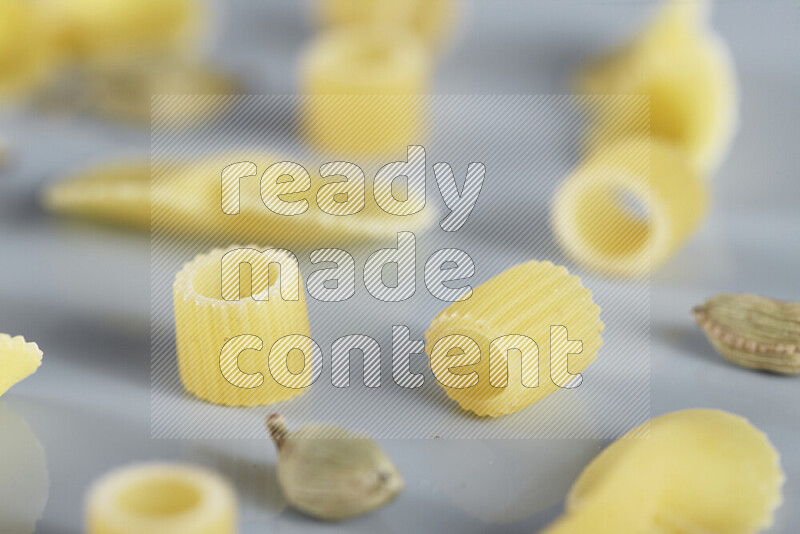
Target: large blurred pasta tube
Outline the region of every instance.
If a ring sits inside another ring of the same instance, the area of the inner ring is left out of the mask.
[[[431,46],[441,45],[452,32],[457,14],[457,0],[318,0],[320,18],[324,25],[342,27],[390,24],[404,26],[420,37]]]
[[[661,264],[690,237],[705,217],[708,198],[707,183],[689,163],[683,151],[665,142],[633,139],[612,145],[595,153],[577,167],[557,191],[553,205],[552,222],[556,238],[570,257],[584,267],[606,274],[624,276],[642,275]]]
[[[149,126],[156,128],[172,127],[177,129],[197,126],[218,117],[227,108],[225,99],[213,97],[238,93],[238,82],[209,64],[181,59],[164,59],[157,61],[142,59],[86,69],[84,79],[84,108],[107,118]],[[152,113],[153,95],[171,95],[172,98],[160,100],[157,117]]]
[[[178,365],[181,379],[186,389],[201,399],[221,405],[238,406],[268,405],[302,394],[311,383],[313,352],[303,289],[296,258],[289,253],[277,249],[261,251],[254,247],[231,247],[225,250],[219,249],[197,256],[177,274],[174,285],[174,298]],[[239,279],[240,263],[249,263],[250,269],[243,269]],[[278,262],[280,268],[275,270],[273,262]],[[226,264],[224,259],[231,259],[232,263]]]
[[[157,58],[170,53],[191,51],[196,44],[204,20],[204,3],[198,0],[39,0],[45,29],[53,38],[60,52],[67,58],[85,62],[114,62],[143,56]]]
[[[222,477],[206,469],[187,465],[160,463],[134,465],[112,471],[95,482],[88,491],[85,506],[86,534],[234,534],[237,530],[237,507],[234,489]]]
[[[421,144],[425,118],[425,104],[422,96],[428,91],[431,73],[431,62],[421,42],[414,36],[391,27],[374,27],[370,26],[331,30],[320,35],[305,52],[301,67],[301,80],[302,92],[307,95],[302,111],[303,126],[308,142],[319,150],[340,157],[390,154],[403,151],[410,144]]]
[[[709,173],[717,167],[730,145],[737,121],[738,96],[734,68],[727,48],[707,22],[710,0],[668,0],[661,14],[634,40],[622,48],[596,60],[579,72],[577,83],[578,92],[596,94],[645,94],[650,96],[650,131],[652,136],[675,144],[686,151],[693,165],[702,173]],[[626,109],[608,105],[594,110],[587,142],[589,151],[604,150],[604,145],[630,134]]]
[[[0,401],[0,531],[4,534],[33,534],[36,523],[43,511],[48,497],[49,485],[49,478],[46,466],[46,456],[41,444],[23,419],[6,406],[4,402]]]
[[[481,416],[497,417],[519,411],[563,387],[572,387],[577,375],[594,360],[601,345],[604,326],[599,317],[600,309],[592,300],[592,292],[582,286],[579,277],[570,275],[565,268],[548,262],[531,261],[512,268],[475,288],[470,296],[452,304],[436,316],[425,335],[426,347],[432,371],[447,394],[463,408]]]
[[[160,162],[151,181],[151,163],[146,159],[128,159],[96,165],[79,171],[71,177],[48,186],[41,193],[41,202],[46,209],[55,213],[138,229],[189,237],[220,237],[296,245],[332,245],[393,236],[400,230],[422,230],[434,219],[433,207],[427,207],[412,215],[394,216],[382,210],[371,195],[367,194],[360,212],[345,216],[326,213],[314,207],[301,215],[287,216],[274,213],[267,208],[261,198],[260,178],[269,167],[284,159],[242,150],[235,154],[208,156],[192,162]],[[235,162],[253,162],[258,172],[240,179],[239,214],[231,215],[221,210],[221,172]],[[313,178],[307,197],[311,202],[324,197],[326,180],[318,176]],[[409,196],[415,198],[421,194],[410,189]],[[358,184],[354,184],[353,196],[359,192]]]
[[[35,2],[27,0],[0,0],[0,99],[15,98],[21,97],[44,81],[53,65],[52,49],[46,36],[39,27]]]

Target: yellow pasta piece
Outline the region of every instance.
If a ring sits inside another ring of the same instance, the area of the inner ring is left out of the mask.
[[[556,194],[552,214],[552,223],[556,237],[569,256],[586,268],[607,274],[622,276],[635,276],[645,274],[662,263],[689,238],[705,217],[708,199],[707,183],[691,168],[683,152],[663,142],[629,140],[597,153],[581,164],[566,180]]]
[[[150,229],[150,162],[146,160],[125,160],[114,163],[107,163],[84,170],[72,177],[49,186],[41,193],[41,202],[47,210],[65,215],[76,216],[108,223],[144,229]]]
[[[160,58],[167,54],[191,52],[196,45],[204,19],[203,3],[196,0],[116,0],[112,2],[105,0],[40,0],[42,22],[48,34],[52,35],[59,50],[68,58],[91,63],[109,63],[140,57]]]
[[[661,416],[632,430],[601,453],[579,476],[568,496],[565,516],[544,532],[548,534],[584,533],[653,532],[672,534],[690,532],[713,532],[719,534],[755,533],[770,526],[775,508],[781,503],[781,488],[784,478],[777,453],[765,435],[743,418],[718,410],[685,410]]]
[[[456,0],[406,0],[399,2],[392,0],[319,0],[319,11],[322,24],[343,27],[355,26],[397,24],[403,25],[419,36],[429,45],[435,47],[440,45],[451,35],[456,15]]]
[[[35,526],[43,511],[48,497],[49,481],[45,451],[37,437],[24,420],[4,403],[0,401],[0,531],[4,534],[31,534],[35,532]]]
[[[0,0],[0,99],[21,97],[29,90],[43,82],[52,68],[53,60],[53,51],[47,40],[41,33],[38,23],[35,3],[23,0]]]
[[[304,103],[302,114],[303,128],[308,142],[316,148],[337,158],[390,154],[404,151],[407,145],[422,143],[420,136],[423,132],[425,103],[421,95],[427,93],[431,69],[430,60],[422,44],[412,35],[387,27],[360,27],[336,29],[321,34],[306,51],[301,66],[301,80],[302,92],[309,96]]]
[[[178,366],[182,382],[186,389],[201,399],[217,404],[235,406],[267,405],[301,395],[312,382],[312,346],[303,290],[296,259],[284,251],[277,250],[273,256],[258,254],[256,246],[244,247],[233,246],[226,249],[216,249],[187,263],[177,275],[174,284],[174,297]],[[249,250],[239,259],[250,264],[250,269],[242,269],[239,280],[239,260],[231,270],[223,271],[223,257],[227,252]],[[280,270],[269,266],[272,260],[280,262]]]
[[[117,469],[103,476],[92,485],[87,494],[85,508],[86,532],[90,534],[232,534],[237,532],[237,506],[235,492],[228,482],[218,475],[203,468],[187,465],[163,463],[144,463]]]
[[[225,99],[214,99],[209,96],[237,94],[241,91],[235,81],[210,65],[186,60],[164,59],[156,61],[149,58],[102,65],[86,70],[83,90],[85,94],[84,99],[88,110],[108,118],[150,126],[152,111],[152,95],[184,96],[180,98],[170,98],[160,103],[154,128],[179,128],[194,127],[217,118],[227,107]]]
[[[0,397],[14,385],[34,373],[41,364],[43,354],[36,343],[28,342],[21,336],[12,337],[6,334],[0,333]]]
[[[452,304],[434,319],[425,336],[432,371],[449,396],[463,408],[481,416],[496,417],[518,411],[538,401],[562,387],[571,387],[570,382],[594,360],[601,345],[604,326],[599,317],[600,309],[592,300],[592,292],[583,287],[578,277],[569,275],[566,269],[548,262],[531,261],[512,268],[474,289],[471,296]]]
[[[266,168],[282,159],[244,152],[238,155],[216,156],[190,163],[180,162],[160,164],[151,183],[151,165],[147,159],[135,159],[103,164],[79,172],[75,176],[49,186],[41,193],[41,203],[50,212],[143,230],[152,230],[176,235],[212,237],[285,243],[291,245],[331,245],[393,236],[400,230],[414,231],[424,229],[434,218],[432,206],[413,214],[401,216],[387,214],[368,195],[359,213],[336,216],[335,207],[327,207],[327,214],[312,205],[327,182],[317,177],[306,196],[311,204],[307,212],[294,217],[272,213],[261,200],[259,181]],[[257,165],[258,173],[240,180],[240,212],[234,216],[222,211],[221,177],[223,169],[233,163],[251,161]],[[417,191],[410,191],[408,207],[418,207],[423,199]]]
[[[607,94],[645,94],[650,96],[650,131],[652,136],[674,143],[685,150],[696,169],[707,174],[716,168],[730,145],[737,123],[738,92],[734,68],[726,46],[707,24],[708,1],[668,0],[663,13],[630,44],[590,64],[578,74],[577,88],[580,93]],[[629,135],[633,119],[625,107],[609,101],[608,105],[593,108],[593,122],[588,139],[589,151],[604,150],[606,143]]]

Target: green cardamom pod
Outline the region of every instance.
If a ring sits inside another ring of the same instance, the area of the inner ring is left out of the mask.
[[[323,425],[310,425],[289,433],[283,416],[272,414],[267,419],[266,424],[278,451],[279,460],[277,472],[279,484],[288,502],[297,509],[313,517],[328,521],[337,521],[365,514],[386,504],[396,497],[404,487],[403,479],[397,469],[375,442],[363,436],[353,434],[339,427]]]
[[[706,334],[710,342],[720,354],[738,365],[752,369],[764,370],[787,375],[800,374],[800,303],[780,301],[761,296],[746,294],[723,294],[711,298],[702,305],[693,309],[694,318]]]

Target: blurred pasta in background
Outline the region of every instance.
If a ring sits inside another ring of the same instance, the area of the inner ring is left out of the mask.
[[[708,193],[707,179],[718,167],[731,142],[737,121],[738,92],[733,66],[725,45],[709,25],[710,1],[667,0],[660,13],[637,37],[617,50],[591,62],[577,73],[577,90],[582,94],[642,96],[647,99],[647,118],[644,122],[639,101],[616,98],[582,100],[588,121],[584,142],[584,159],[555,195],[552,218],[555,234],[567,254],[580,265],[602,273],[617,276],[638,276],[647,274],[669,259],[694,233],[705,218]]]

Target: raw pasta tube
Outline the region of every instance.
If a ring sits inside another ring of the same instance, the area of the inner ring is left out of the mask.
[[[232,534],[237,532],[237,507],[235,493],[230,484],[218,475],[205,469],[187,465],[163,463],[145,463],[122,468],[108,473],[95,482],[88,491],[85,507],[86,534]]]
[[[436,218],[432,206],[401,217],[384,212],[366,192],[357,212],[339,217],[343,208],[351,209],[355,202],[337,203],[336,196],[343,192],[353,192],[352,197],[357,198],[358,185],[338,183],[323,183],[318,177],[313,180],[307,197],[310,201],[317,200],[320,210],[311,209],[297,217],[271,213],[260,197],[259,179],[266,170],[286,158],[243,151],[237,154],[211,156],[194,162],[157,162],[151,184],[151,163],[146,159],[129,159],[104,163],[80,170],[70,177],[47,186],[39,196],[45,209],[53,213],[162,234],[185,236],[218,237],[245,241],[262,240],[293,245],[320,245],[351,244],[360,241],[395,236],[398,231],[416,231],[426,227]],[[251,174],[237,181],[241,188],[238,195],[230,195],[231,188],[221,195],[220,177],[224,175]],[[407,207],[418,207],[425,199],[418,192],[410,190],[411,201],[403,203]],[[227,209],[239,199],[239,212],[234,215],[221,211],[221,196]],[[253,163],[252,171],[244,171],[248,161]]]
[[[449,396],[463,408],[481,416],[497,417],[518,411],[538,401],[562,387],[573,387],[576,376],[595,359],[602,342],[603,324],[599,317],[600,307],[593,302],[591,290],[583,287],[578,277],[570,275],[564,267],[547,262],[530,261],[510,269],[474,289],[471,295],[452,304],[434,319],[424,337],[432,371]]]
[[[431,69],[430,60],[421,42],[411,34],[387,27],[369,26],[331,30],[320,35],[305,52],[301,67],[302,92],[307,95],[302,111],[305,135],[310,144],[320,151],[342,157],[360,157],[393,153],[405,150],[406,146],[420,143],[424,120],[424,103],[421,95],[427,92]]]
[[[34,373],[41,364],[43,354],[36,343],[28,342],[21,336],[12,337],[6,334],[0,333],[0,396],[7,392],[12,386]]]
[[[321,23],[328,26],[345,27],[369,25],[384,25],[388,24],[403,25],[417,35],[431,47],[438,47],[451,35],[456,14],[456,0],[405,0],[401,2],[394,0],[318,0]]]
[[[705,217],[708,199],[707,184],[690,165],[683,151],[660,141],[629,140],[609,147],[586,160],[568,177],[556,193],[552,213],[552,222],[556,238],[569,256],[584,267],[605,274],[620,276],[638,276],[649,272],[663,262],[689,238]]]
[[[184,388],[198,397],[212,403],[231,406],[269,405],[302,394],[311,383],[313,353],[304,295],[296,258],[287,251],[234,246],[227,249],[216,249],[187,263],[177,275],[174,284],[174,297],[178,366]],[[249,269],[239,267],[244,263],[249,263]]]
[[[705,176],[717,167],[727,151],[736,128],[737,118],[738,94],[735,72],[727,47],[708,24],[709,1],[668,0],[660,16],[628,45],[592,62],[578,73],[577,92],[607,95],[649,95],[649,122],[647,126],[651,136],[673,143],[685,150],[693,166]],[[592,119],[587,137],[588,151],[603,150],[608,142],[629,136],[637,127],[638,120],[629,107],[607,98],[606,105],[588,107]]]

